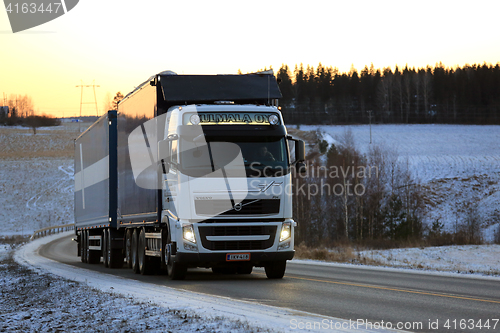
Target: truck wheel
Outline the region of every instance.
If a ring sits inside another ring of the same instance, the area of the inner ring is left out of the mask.
[[[124,259],[123,254],[121,249],[112,249],[111,246],[112,237],[111,236],[111,229],[107,229],[107,256],[108,266],[111,268],[122,268],[123,266]]]
[[[79,238],[80,245],[79,243],[80,248],[80,252],[81,262],[84,263],[85,263],[85,244],[84,235],[84,231],[81,231],[79,236],[80,240]]]
[[[137,229],[134,229],[131,236],[131,251],[130,255],[131,261],[131,268],[133,269],[134,273],[138,274],[139,272],[139,267],[137,258],[138,246],[138,238]]]
[[[170,235],[168,235],[167,242],[164,253],[165,257],[166,266],[167,266],[168,277],[173,280],[182,280],[185,278],[187,271],[187,267],[184,265],[173,261],[171,253],[171,248],[173,245],[171,241]]]
[[[108,241],[107,232],[105,228],[102,233],[102,241],[101,245],[103,261],[105,267],[109,267],[108,257],[107,253],[108,253],[107,247],[108,245]]]
[[[162,230],[162,241],[161,250],[162,248],[161,254],[162,254],[158,264],[158,267],[156,269],[156,274],[163,275],[167,275],[168,273],[166,263],[166,257],[164,251],[166,248],[168,231],[165,227]]]
[[[84,231],[84,247],[85,245],[84,254],[84,262],[87,263],[88,263],[88,257],[89,253],[88,244],[88,230]]]
[[[89,230],[85,231],[85,263],[89,263],[89,256],[90,252],[89,247]]]
[[[126,267],[128,268],[132,268],[131,252],[131,248],[132,230],[128,228],[125,234],[125,255]]]
[[[284,261],[277,261],[269,262],[265,267],[265,271],[267,278],[272,279],[279,279],[283,278],[286,268],[286,260],[282,260]]]
[[[80,235],[77,234],[77,255],[81,257],[82,252],[81,249],[81,239]]]
[[[88,259],[88,250],[87,235],[87,231],[83,231],[83,252],[84,250],[83,262],[86,263],[88,262],[87,257]]]
[[[137,253],[139,269],[141,275],[149,275],[153,273],[153,267],[151,258],[147,256],[145,252],[146,250],[146,245],[145,230],[146,229],[142,228],[139,235],[138,242],[138,253]]]
[[[100,261],[101,253],[97,250],[91,250],[89,249],[88,253],[88,257],[87,259],[89,264],[96,264],[100,263]],[[90,240],[87,241],[88,246],[90,246]],[[87,239],[90,235],[90,232],[87,233]]]

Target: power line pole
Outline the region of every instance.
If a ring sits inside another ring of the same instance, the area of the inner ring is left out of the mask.
[[[372,144],[372,131],[371,124],[372,114],[372,110],[368,110],[367,112],[369,113],[370,134],[370,144]]]
[[[96,115],[98,118],[98,109],[96,97],[96,93],[95,88],[100,86],[95,84],[95,80],[93,80],[93,84],[91,85],[84,85],[82,80],[81,79],[81,84],[75,86],[81,88],[80,110],[80,115],[78,123],[79,123],[79,132],[80,130],[80,123],[82,115],[82,108],[83,104],[95,104],[96,111]],[[91,87],[93,88],[94,98],[94,102],[83,102],[83,88],[85,87],[89,88]]]

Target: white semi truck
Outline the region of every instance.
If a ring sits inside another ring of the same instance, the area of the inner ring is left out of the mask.
[[[283,278],[287,262],[294,257],[294,229],[297,225],[292,216],[292,188],[291,174],[304,168],[304,142],[288,135],[276,102],[281,96],[276,79],[270,72],[242,75],[177,75],[172,72],[163,72],[152,77],[126,96],[118,105],[118,111],[109,111],[75,141],[75,221],[79,252],[83,262],[99,263],[102,257],[106,267],[121,267],[125,264],[137,273],[148,274],[163,271],[172,279],[184,279],[188,268],[198,267],[211,268],[214,273],[251,274],[253,267],[264,267],[268,278]]]

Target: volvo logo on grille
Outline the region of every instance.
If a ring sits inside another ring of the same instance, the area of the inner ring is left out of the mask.
[[[242,204],[240,203],[236,203],[238,204],[234,205],[234,210],[236,211],[240,211],[242,208]]]

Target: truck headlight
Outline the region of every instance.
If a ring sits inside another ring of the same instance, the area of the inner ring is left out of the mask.
[[[271,115],[269,118],[269,123],[272,125],[277,125],[279,122],[279,120],[278,116],[274,115]]]
[[[196,240],[193,226],[190,224],[188,225],[183,226],[183,239],[193,243],[196,243]]]
[[[282,242],[290,238],[291,236],[291,222],[284,222],[282,226],[281,232],[280,235],[280,242]]]
[[[201,120],[198,114],[192,114],[190,118],[190,122],[194,125],[198,125],[201,121]]]

